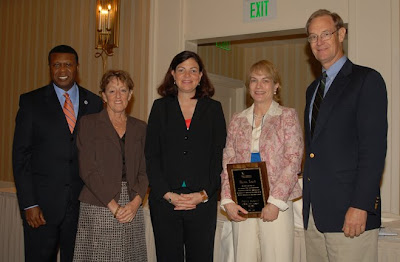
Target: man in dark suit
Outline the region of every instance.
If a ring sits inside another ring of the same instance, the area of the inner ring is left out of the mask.
[[[377,261],[377,245],[381,214],[380,183],[385,161],[387,142],[387,96],[385,84],[380,74],[373,69],[353,64],[344,54],[342,45],[346,33],[341,16],[326,10],[318,10],[312,14],[307,23],[306,27],[311,49],[315,57],[322,65],[323,76],[314,81],[308,88],[306,94],[305,125],[306,157],[304,171],[303,200],[303,211],[307,257],[308,262],[319,261]]]
[[[84,115],[99,112],[102,108],[102,101],[98,96],[76,84],[78,65],[78,56],[75,50],[69,46],[61,45],[53,48],[50,52],[48,58],[51,78],[52,82],[48,85],[20,96],[19,110],[17,115],[13,147],[13,168],[18,200],[23,220],[24,231],[25,261],[56,261],[57,252],[60,247],[61,261],[72,261],[79,213],[79,204],[78,197],[83,184],[79,176],[76,143],[76,134],[74,130],[80,117]]]

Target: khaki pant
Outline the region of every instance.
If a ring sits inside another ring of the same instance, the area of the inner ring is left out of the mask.
[[[343,232],[337,233],[323,233],[317,230],[311,211],[310,209],[308,228],[305,232],[306,252],[307,262],[378,262],[378,229],[366,231],[359,236],[354,238],[346,237]]]

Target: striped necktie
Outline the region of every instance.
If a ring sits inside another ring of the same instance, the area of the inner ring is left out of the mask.
[[[65,115],[69,128],[71,133],[73,133],[75,125],[76,125],[76,119],[74,109],[72,102],[68,93],[64,93],[65,101],[63,108],[63,111]]]
[[[326,81],[327,75],[326,70],[323,74],[319,84],[319,86],[316,94],[315,97],[312,110],[311,127],[311,136],[313,136],[314,130],[316,123],[320,107],[322,103],[324,97],[324,93],[326,84]]]

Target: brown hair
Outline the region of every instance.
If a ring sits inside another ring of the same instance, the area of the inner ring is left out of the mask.
[[[278,87],[273,97],[274,100],[279,103],[281,99],[280,98],[280,88],[282,87],[281,78],[279,73],[277,69],[272,62],[271,62],[267,60],[260,60],[252,65],[249,70],[248,75],[249,80],[252,73],[261,73],[266,75],[271,78],[274,83],[274,84],[278,84]]]
[[[129,90],[133,90],[134,84],[134,83],[130,76],[128,72],[121,70],[108,70],[102,77],[102,78],[100,82],[100,86],[101,92],[105,92],[105,90],[110,81],[114,78],[118,79],[120,81],[125,84],[126,84],[129,89]]]
[[[332,19],[334,23],[337,30],[338,30],[343,27],[344,27],[344,23],[342,19],[337,13],[333,13],[325,9],[319,9],[312,14],[307,21],[305,29],[306,29],[307,36],[309,34],[308,29],[313,19],[318,17],[325,16],[330,16]]]
[[[172,61],[166,73],[163,81],[160,85],[157,90],[159,95],[163,97],[171,95],[175,97],[178,93],[177,87],[174,82],[175,82],[171,72],[176,70],[177,66],[188,59],[192,58],[196,61],[199,66],[199,72],[202,72],[202,76],[198,86],[196,88],[196,92],[193,99],[204,97],[213,97],[215,90],[210,80],[209,79],[203,63],[200,57],[196,53],[189,51],[183,51],[175,56]]]

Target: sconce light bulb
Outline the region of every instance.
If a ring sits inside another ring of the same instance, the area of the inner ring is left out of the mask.
[[[108,10],[111,10],[111,5],[109,3],[108,8]]]

